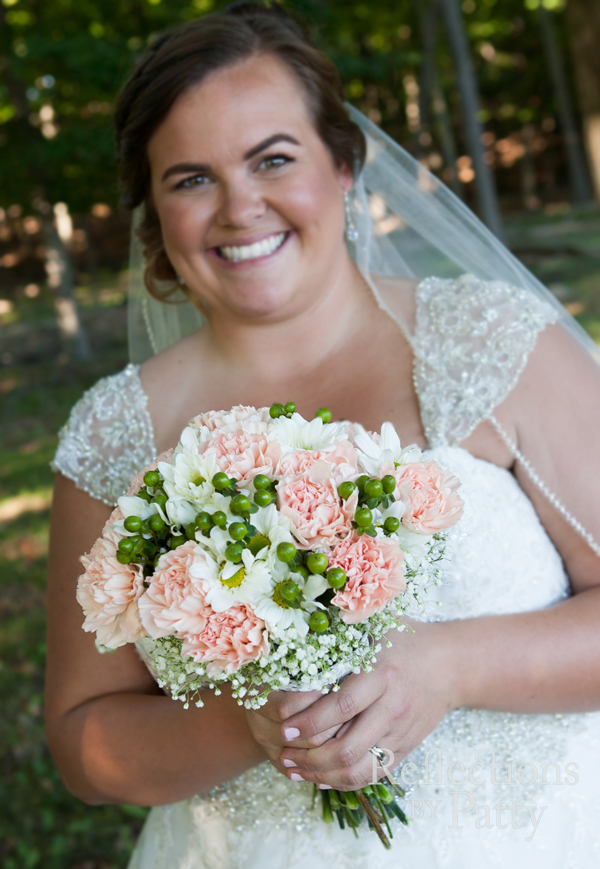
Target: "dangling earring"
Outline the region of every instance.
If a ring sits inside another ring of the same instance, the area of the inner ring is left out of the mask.
[[[177,274],[176,278],[178,286],[182,286],[184,285],[184,281],[182,277],[178,274]]]
[[[350,201],[350,197],[348,193],[344,193],[344,201],[346,221],[346,237],[349,242],[353,243],[358,240],[358,232],[354,224],[352,217]]]

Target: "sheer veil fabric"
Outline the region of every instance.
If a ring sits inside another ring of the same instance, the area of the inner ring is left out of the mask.
[[[535,486],[599,556],[600,516],[582,507],[589,478],[583,467],[592,461],[600,418],[600,349],[558,301],[445,185],[351,105],[348,113],[366,135],[368,149],[366,163],[353,188],[349,208],[357,240],[347,243],[349,251],[380,305],[396,322],[413,345],[422,412],[435,416],[425,428],[438,434],[429,446],[458,445],[487,419]],[[136,231],[142,216],[139,208],[134,214],[130,266],[128,327],[131,363],[139,364],[202,326],[203,318],[199,310],[180,293],[177,304],[164,304],[150,297],[143,283],[144,259]],[[440,323],[431,324],[427,332],[439,338],[427,348],[415,342],[415,325],[406,316],[406,283],[393,278],[412,278],[419,282],[416,297],[416,318],[433,315],[436,294],[443,300]],[[507,434],[493,411],[509,397],[525,406],[523,431],[518,443]],[[442,377],[456,385],[455,396],[426,403],[427,380]],[[452,356],[462,360],[460,369],[452,370]],[[471,394],[464,383],[471,376],[475,385]],[[470,370],[464,366],[465,355],[471,358]],[[470,353],[465,354],[465,342],[470,342]]]

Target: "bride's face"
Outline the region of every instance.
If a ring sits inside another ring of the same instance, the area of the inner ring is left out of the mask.
[[[310,306],[336,274],[346,253],[343,240],[344,222],[343,194],[353,185],[349,168],[336,166],[332,156],[314,128],[301,85],[283,63],[273,56],[255,56],[247,61],[215,73],[181,97],[151,139],[148,148],[153,199],[161,224],[164,244],[171,263],[190,289],[211,305],[210,309],[245,319],[274,321],[294,315]]]

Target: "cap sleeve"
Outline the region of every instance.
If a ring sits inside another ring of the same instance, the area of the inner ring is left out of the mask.
[[[457,279],[427,278],[416,289],[416,322],[413,344],[415,356],[415,386],[419,400],[424,430],[431,447],[459,443],[471,434],[480,422],[487,418],[515,386],[535,345],[538,333],[557,319],[557,314],[550,304],[529,290],[521,289],[500,281],[483,281],[471,275],[465,275]]]
[[[115,505],[118,498],[126,491],[132,477],[156,456],[152,423],[147,407],[147,397],[140,382],[138,366],[129,365],[118,374],[99,380],[75,405],[66,424],[59,433],[59,445],[51,466],[93,497],[111,506]]]

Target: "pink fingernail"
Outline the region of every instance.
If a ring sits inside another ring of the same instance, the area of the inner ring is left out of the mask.
[[[292,781],[299,782],[305,781],[300,775],[296,773],[292,773],[290,777],[291,782]]]
[[[294,727],[289,727],[284,729],[284,738],[288,741],[293,740],[300,736],[300,730]]]
[[[319,789],[324,790],[328,789],[332,789],[332,786],[330,786],[326,784],[319,784]]]
[[[295,767],[297,766],[292,760],[285,758],[282,762],[284,766],[289,768],[291,767]]]

